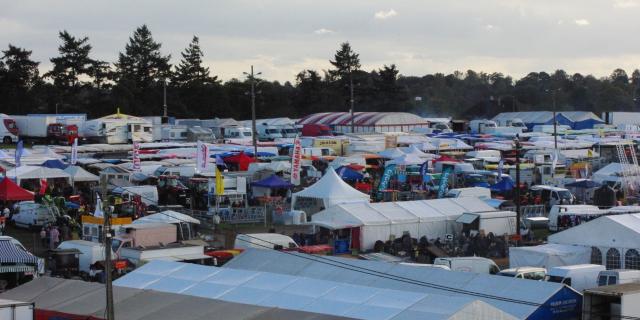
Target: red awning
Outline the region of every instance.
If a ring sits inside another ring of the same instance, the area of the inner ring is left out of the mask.
[[[245,153],[241,152],[239,154],[223,158],[224,163],[228,163],[237,164],[240,171],[247,171],[250,163],[256,162],[255,161],[255,159],[248,156]]]
[[[0,200],[5,201],[20,201],[33,200],[35,195],[31,192],[22,188],[16,184],[9,178],[4,178],[0,183]]]

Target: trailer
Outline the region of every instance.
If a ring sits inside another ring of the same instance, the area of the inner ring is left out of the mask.
[[[74,139],[78,138],[78,126],[83,124],[86,117],[85,115],[60,115],[38,114],[31,114],[24,116],[13,116],[19,133],[19,137],[23,140],[37,142],[56,144],[72,144]]]
[[[126,259],[136,267],[140,266],[147,262],[154,260],[177,261],[182,261],[202,264],[213,265],[213,260],[211,256],[204,255],[204,245],[194,245],[176,243],[160,246],[156,246],[129,248],[121,248],[119,257],[122,259]]]

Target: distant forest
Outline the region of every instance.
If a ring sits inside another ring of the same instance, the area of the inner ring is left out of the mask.
[[[532,72],[517,81],[501,73],[486,73],[469,70],[450,74],[435,73],[423,76],[403,76],[394,64],[380,66],[379,70],[362,70],[359,56],[349,43],[340,43],[334,57],[329,57],[332,70],[300,70],[293,83],[246,77],[222,82],[215,75],[215,71],[204,66],[198,37],[194,37],[181,54],[177,65],[170,64],[171,56],[163,53],[161,43],[154,40],[148,27],[144,25],[136,29],[114,63],[92,59],[92,47],[87,37],[77,37],[65,31],[60,32],[59,55],[51,58],[52,70],[42,74],[38,71],[39,62],[31,59],[32,51],[9,44],[0,59],[0,112],[11,114],[43,113],[86,113],[91,118],[113,113],[118,106],[123,113],[144,116],[162,114],[163,88],[166,82],[169,115],[181,118],[225,118],[250,119],[250,88],[252,80],[256,81],[257,118],[280,117],[284,116],[294,118],[316,112],[331,111],[349,111],[350,84],[353,83],[356,111],[396,111],[411,112],[426,116],[450,116],[467,119],[494,115],[502,111],[551,110],[555,104],[557,110],[616,111],[638,110],[640,105],[640,72],[637,68],[629,75],[622,69],[613,70],[609,77],[597,78],[591,75],[569,74],[560,69],[552,73]]]

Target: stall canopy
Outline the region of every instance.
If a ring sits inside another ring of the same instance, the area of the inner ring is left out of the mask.
[[[246,154],[243,152],[241,152],[235,155],[228,156],[223,159],[225,163],[237,164],[240,171],[247,171],[249,167],[249,164],[255,162],[255,159],[250,157]]]
[[[274,175],[271,176],[262,180],[255,182],[254,181],[251,185],[255,187],[260,187],[272,189],[288,189],[293,187],[293,185],[274,174]]]
[[[60,169],[63,170],[67,168],[69,166],[61,161],[62,160],[56,159],[51,159],[43,162],[41,166],[43,167],[50,168]]]
[[[304,312],[314,312],[320,314],[357,319],[384,319],[389,320],[412,319],[495,319],[500,320],[515,319],[515,317],[472,296],[445,296],[440,294],[410,291],[403,288],[380,288],[367,286],[365,282],[357,284],[349,284],[329,279],[312,279],[308,277],[256,271],[202,266],[184,263],[163,261],[152,261],[113,282],[115,287],[158,291],[252,305]]]
[[[515,187],[515,183],[513,181],[510,177],[503,177],[499,182],[495,184],[490,186],[489,189],[491,189],[491,191],[500,193],[501,192],[506,192],[510,191]]]
[[[426,161],[425,159],[421,158],[420,157],[413,154],[406,154],[402,156],[394,159],[390,161],[385,162],[385,166],[392,165],[402,165],[406,166],[413,165],[420,165]]]
[[[562,266],[584,264],[590,263],[591,249],[580,246],[556,244],[544,244],[544,245],[525,247],[509,247],[509,260],[510,268],[525,267],[542,267],[547,269],[558,266]]]
[[[334,169],[328,168],[325,175],[315,183],[309,187],[299,192],[293,194],[292,199],[292,207],[295,208],[296,199],[302,197],[322,200],[325,208],[341,203],[358,202],[369,202],[370,196],[355,189],[341,179],[337,174]]]
[[[351,285],[364,285],[375,288],[399,290],[405,292],[419,292],[456,298],[472,296],[520,319],[568,319],[580,316],[581,295],[564,284],[541,281],[531,281],[486,274],[450,271],[437,268],[411,266],[386,262],[359,260],[335,257],[321,257],[309,259],[310,256],[297,253],[286,254],[272,250],[249,249],[225,264],[224,268],[241,270],[250,270],[298,276],[320,280],[329,280]],[[381,273],[412,280],[410,281],[398,281],[383,277],[375,273]],[[440,319],[437,317],[415,316],[402,319]],[[448,304],[444,303],[441,307],[446,308]],[[478,315],[469,315],[470,319]],[[396,300],[404,300],[398,296]],[[476,293],[482,293],[479,297]]]
[[[403,152],[400,148],[391,148],[380,152],[377,154],[385,158],[390,159],[394,159],[402,156],[406,154],[407,153]]]
[[[340,167],[336,170],[339,176],[343,179],[349,181],[356,181],[361,180],[365,177],[360,173],[347,166],[343,166],[341,167]]]
[[[133,224],[150,223],[189,223],[200,224],[199,220],[185,214],[170,210],[166,210],[161,212],[142,217],[133,221]]]
[[[0,239],[0,264],[32,265],[32,266],[37,264],[37,257],[26,251],[23,248],[19,247],[10,240],[8,239]]]
[[[37,179],[46,179],[63,178],[69,180],[71,176],[66,172],[60,169],[42,167],[30,166],[23,166],[7,171],[6,175],[10,178],[15,179],[19,185],[22,180]]]
[[[9,178],[5,178],[0,181],[0,200],[5,201],[26,201],[34,199],[34,194],[31,192],[22,188],[16,184]]]
[[[70,175],[73,182],[95,182],[99,181],[99,177],[87,171],[81,167],[77,166],[68,166],[64,171]]]

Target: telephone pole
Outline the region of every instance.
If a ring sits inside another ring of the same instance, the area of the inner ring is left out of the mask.
[[[354,129],[355,125],[354,124],[354,107],[355,103],[354,96],[353,75],[353,73],[349,68],[350,93],[350,107],[351,127],[351,133],[355,133]]]
[[[254,150],[254,157],[257,161],[257,136],[256,119],[255,96],[256,95],[255,88],[256,85],[255,76],[261,75],[261,71],[254,74],[254,68],[252,64],[250,73],[243,72],[243,74],[247,75],[251,85],[251,89],[250,93],[251,99],[252,126],[252,138]]]
[[[104,237],[105,259],[104,264],[105,280],[106,302],[106,320],[115,320],[114,311],[112,279],[111,245],[112,240],[111,229],[111,210],[108,204],[107,197],[107,177],[103,175],[101,178],[101,186],[103,214],[103,233]]]
[[[167,102],[167,92],[166,87],[167,83],[165,78],[163,81],[163,117],[166,118],[168,117]]]

